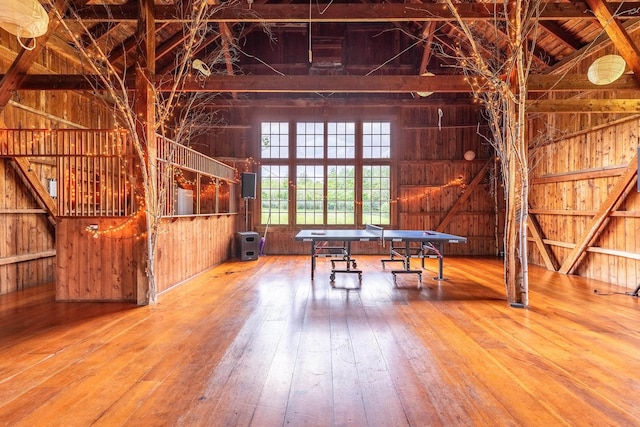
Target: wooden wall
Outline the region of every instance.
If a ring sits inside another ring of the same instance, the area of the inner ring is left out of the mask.
[[[140,225],[129,218],[95,218],[59,218],[56,227],[56,248],[57,252],[56,273],[56,299],[60,301],[128,301],[135,302],[137,298],[137,273],[139,269],[140,255],[144,253],[144,240]],[[97,235],[86,228],[93,225],[97,226]]]
[[[455,206],[457,213],[440,231],[466,236],[470,243],[446,248],[448,253],[471,255],[496,255],[500,250],[502,229],[496,226],[500,221],[500,196],[496,194],[496,186],[492,150],[484,138],[487,130],[476,106],[465,102],[445,101],[434,98],[433,102],[423,103],[402,102],[377,104],[374,99],[367,104],[360,100],[337,102],[310,101],[245,103],[235,108],[221,108],[218,114],[224,117],[228,126],[219,129],[199,141],[199,146],[206,147],[212,157],[246,158],[246,169],[260,170],[258,126],[261,120],[331,119],[370,118],[392,121],[392,153],[395,171],[392,186],[392,227],[408,229],[437,229]],[[306,254],[309,246],[293,239],[301,227],[270,225],[265,252],[272,254]],[[354,253],[379,253],[386,249],[365,245],[355,245]],[[259,218],[259,199],[250,203],[249,218]],[[250,229],[263,234],[265,226],[251,220]],[[464,153],[472,149],[477,157],[471,161],[464,160]],[[479,184],[472,188],[470,184],[478,175],[482,175]],[[238,219],[244,219],[242,211]],[[239,230],[245,225],[238,223]]]
[[[10,159],[0,159],[0,294],[21,290],[44,283],[50,283],[54,278],[55,250],[53,225],[49,222],[46,211],[38,205],[35,198],[24,184],[19,173],[12,167]],[[49,165],[35,162],[31,164],[35,172],[44,177],[51,173]]]
[[[62,301],[138,301],[139,281],[145,279],[139,275],[146,269],[146,236],[142,222],[133,218],[96,218],[60,218],[57,227],[57,262],[56,299]],[[163,221],[158,237],[155,270],[157,291],[160,293],[185,280],[205,270],[221,263],[233,256],[235,215],[219,215],[215,216],[185,217]],[[97,233],[90,231],[87,227],[97,225]]]
[[[530,198],[532,214],[539,224],[551,252],[560,265],[565,260],[577,242],[581,241],[591,227],[592,220],[614,188],[627,166],[638,167],[632,163],[640,141],[640,118],[634,117],[597,128],[572,134],[541,148],[540,159],[533,169]],[[624,199],[621,207],[609,216],[603,231],[579,262],[575,271],[578,275],[599,280],[621,286],[631,290],[640,282],[640,193],[633,191]],[[544,265],[540,251],[533,243],[530,247],[530,259],[532,263]]]
[[[33,196],[29,187],[12,166],[13,162],[10,158],[0,158],[0,242],[0,294],[18,290],[56,280],[56,255],[55,229]],[[0,127],[22,129],[72,129],[112,127],[112,113],[88,94],[75,93],[70,91],[17,91],[7,105],[0,110]],[[59,57],[46,48],[30,68],[29,73],[75,73],[78,69],[77,59]],[[6,72],[20,49],[15,37],[4,31],[0,31],[0,72]],[[47,178],[56,178],[55,161],[51,158],[28,158],[32,170],[40,179],[43,186],[47,189]]]
[[[437,104],[416,108],[403,107],[400,123],[401,136],[397,171],[398,228],[411,229],[430,229],[468,237],[467,245],[449,245],[448,253],[471,255],[498,255],[502,231],[497,229],[501,202],[497,195],[494,164],[491,146],[483,139],[488,133],[476,105],[448,104],[441,105]],[[445,225],[443,221],[454,207],[457,211],[454,218]],[[477,156],[471,161],[465,160],[464,153],[470,150]],[[469,187],[476,176],[480,181],[476,187]]]
[[[191,277],[236,256],[235,226],[236,214],[194,217],[190,218],[179,218],[174,221],[165,220],[159,234],[156,264],[156,274],[158,291],[162,292]]]
[[[613,91],[604,86],[584,93],[565,92],[546,94],[545,98],[553,100],[585,100],[585,108],[577,111],[530,114],[529,118],[530,152],[530,202],[532,219],[538,223],[547,249],[560,272],[567,268],[564,264],[576,245],[582,243],[593,228],[594,221],[626,170],[635,171],[637,181],[637,161],[633,160],[640,145],[640,116],[636,114],[613,112],[591,112],[588,103],[589,99],[635,98],[638,93]],[[598,236],[587,248],[569,273],[599,280],[632,290],[640,283],[640,193],[634,190],[622,197],[621,206],[607,215]],[[565,72],[585,74],[595,59],[605,55],[618,53],[609,41],[555,68],[558,74]],[[532,242],[529,247],[530,263],[545,265],[540,248]],[[640,41],[640,32],[636,31],[631,35],[637,45]]]

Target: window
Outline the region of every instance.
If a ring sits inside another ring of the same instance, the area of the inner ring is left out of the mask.
[[[288,123],[284,122],[267,122],[261,124],[261,158],[273,158],[286,159],[289,155],[289,135]]]
[[[324,123],[311,122],[313,123],[297,123],[296,128],[296,158],[313,158],[320,159],[324,157]]]
[[[363,166],[363,176],[362,180],[363,184],[362,197],[362,222],[365,224],[390,224],[390,166],[384,165],[378,165],[376,166]]]
[[[341,166],[343,165],[328,165],[327,182],[327,224],[340,225],[351,224],[355,224],[355,166],[351,165]]]
[[[323,224],[324,220],[324,175],[323,166],[316,165],[297,166],[296,193],[296,213],[296,224]]]
[[[370,159],[388,159],[391,157],[390,148],[390,122],[363,122],[363,158]]]
[[[287,165],[265,165],[261,167],[260,181],[261,195],[261,224],[267,224],[284,225],[289,223],[289,174]]]
[[[391,122],[337,122],[302,121],[291,124],[284,122],[266,122],[261,124],[261,224],[348,225],[353,226],[369,223],[384,225],[391,224],[390,200],[391,194]],[[296,171],[293,183],[288,171]],[[295,145],[289,148],[289,140],[295,141]],[[296,135],[289,135],[290,128]],[[290,205],[289,200],[296,200]]]
[[[355,123],[335,123],[331,122],[327,124],[328,131],[327,132],[328,158],[347,158],[351,159],[355,158]]]

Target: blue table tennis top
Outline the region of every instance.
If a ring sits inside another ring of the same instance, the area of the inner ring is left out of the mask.
[[[300,231],[294,238],[298,241],[371,241],[380,240],[381,236],[379,234],[363,229],[306,229]],[[464,237],[433,231],[409,230],[402,230],[384,229],[382,238],[386,241],[419,241],[459,243],[464,243],[467,239]]]

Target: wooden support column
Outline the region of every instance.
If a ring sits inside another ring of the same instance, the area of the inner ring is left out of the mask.
[[[137,137],[144,152],[140,160],[145,164],[141,164],[141,168],[145,168],[147,172],[147,182],[142,182],[136,187],[144,194],[145,204],[145,215],[139,215],[140,220],[145,223],[145,238],[140,240],[137,260],[137,302],[140,306],[155,301],[155,291],[150,276],[153,271],[153,256],[149,233],[152,232],[152,222],[156,214],[155,209],[157,183],[156,178],[156,159],[157,155],[155,131],[155,102],[154,91],[151,83],[155,74],[155,31],[154,4],[152,0],[140,0],[140,8],[139,35],[143,42],[143,50],[140,55],[135,77],[136,85],[135,91],[136,95],[134,108],[137,120]],[[139,175],[138,180],[142,181],[143,177]]]

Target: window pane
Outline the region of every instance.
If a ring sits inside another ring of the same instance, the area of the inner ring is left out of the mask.
[[[287,158],[289,145],[288,123],[284,122],[263,122],[261,125],[261,158]]]
[[[364,224],[374,224],[383,225],[390,224],[390,166],[386,165],[363,166],[363,187],[362,202],[363,218],[362,220]]]
[[[324,224],[324,205],[323,201],[324,189],[324,178],[323,167],[319,165],[297,165],[296,190],[296,224]]]
[[[355,168],[353,165],[347,166],[335,166],[329,165],[327,171],[327,224],[355,224]]]
[[[363,158],[390,158],[391,154],[390,129],[390,122],[363,122]]]
[[[261,167],[261,214],[260,218],[261,224],[288,224],[289,196],[289,179],[288,166],[284,165],[269,165]]]
[[[329,158],[338,158],[351,159],[355,158],[355,123],[351,122],[343,123],[328,122],[327,127],[327,147],[328,151],[327,156]]]
[[[296,158],[324,158],[324,123],[314,122],[302,122],[300,123],[296,123]]]

